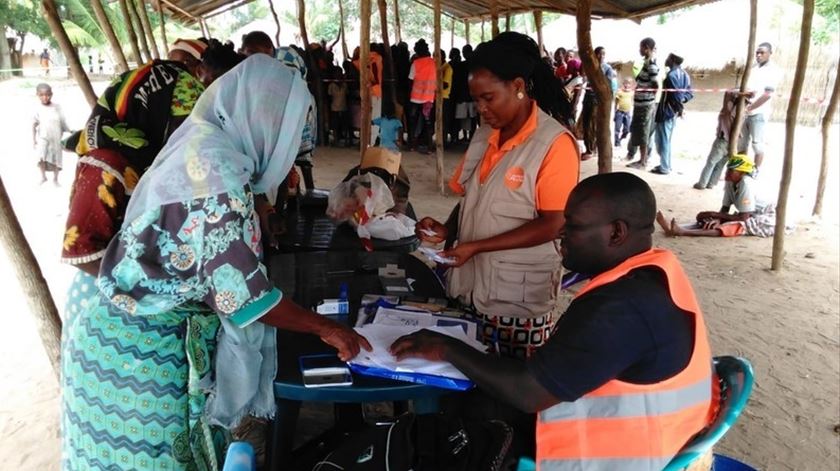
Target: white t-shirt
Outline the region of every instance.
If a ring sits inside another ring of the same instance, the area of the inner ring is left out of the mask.
[[[762,66],[757,64],[752,67],[748,84],[748,90],[755,92],[753,102],[766,92],[771,92],[771,98],[761,105],[749,112],[750,116],[758,114],[762,114],[766,117],[769,111],[772,100],[772,95],[775,91],[780,81],[781,74],[778,68],[769,61]]]
[[[734,206],[739,213],[760,213],[764,212],[764,208],[768,205],[768,201],[760,197],[755,190],[755,181],[752,176],[745,175],[737,185],[737,186],[730,181],[726,181],[724,189],[724,195],[722,203],[722,207]]]

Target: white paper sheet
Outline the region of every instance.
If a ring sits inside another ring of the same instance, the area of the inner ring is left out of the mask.
[[[371,324],[377,324],[420,328],[439,327],[460,326],[469,338],[475,339],[477,336],[477,324],[474,322],[453,317],[436,315],[428,311],[422,310],[418,310],[402,307],[395,309],[383,307],[379,307]]]

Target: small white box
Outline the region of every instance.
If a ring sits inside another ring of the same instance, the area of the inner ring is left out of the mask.
[[[349,314],[349,305],[348,301],[339,299],[324,299],[316,308],[316,312],[320,314]]]

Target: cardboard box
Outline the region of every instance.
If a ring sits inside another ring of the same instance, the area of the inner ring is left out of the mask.
[[[365,152],[361,162],[360,169],[366,169],[372,167],[379,167],[394,175],[398,174],[401,161],[401,154],[389,150],[381,147],[369,147]]]

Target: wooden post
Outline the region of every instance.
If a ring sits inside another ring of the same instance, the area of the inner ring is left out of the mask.
[[[829,166],[829,153],[828,148],[830,131],[834,115],[837,111],[840,98],[840,76],[835,68],[834,87],[821,123],[822,152],[820,170],[817,185],[817,190],[815,202],[812,214],[815,216],[821,216],[822,210],[822,206]]]
[[[281,25],[279,21],[279,18],[277,14],[273,0],[268,0],[270,11],[276,26],[275,41],[275,46],[278,47],[280,46],[280,41]],[[340,27],[343,32],[343,14],[341,20],[342,23]]]
[[[156,0],[156,5],[159,16],[160,30],[161,38],[163,45],[163,49],[168,57],[169,49],[168,42],[165,29],[165,16],[162,5],[160,0]]]
[[[444,139],[443,106],[442,87],[443,89],[443,73],[442,60],[440,52],[441,48],[441,0],[434,0],[434,57],[436,68],[435,125],[436,170],[437,185],[442,195],[445,194],[444,179],[444,152],[443,145]]]
[[[127,0],[118,0],[121,12],[124,18],[125,23],[130,45],[132,50],[134,60],[138,66],[144,62],[140,52],[140,50],[134,28],[131,21],[131,17],[128,9]]]
[[[205,22],[202,18],[198,18],[197,20],[199,24],[202,35],[205,39],[209,37],[209,32]]]
[[[480,41],[483,43],[485,40],[485,21],[483,18],[481,24],[481,28]]]
[[[780,189],[776,209],[776,224],[773,242],[771,269],[778,272],[782,267],[784,255],[785,226],[787,210],[787,203],[791,180],[793,167],[794,141],[799,107],[807,65],[811,41],[811,33],[814,10],[814,0],[804,0],[799,47],[799,51],[796,68],[786,115],[784,156]]]
[[[511,15],[509,11],[505,13],[505,31],[509,33],[510,29]]]
[[[454,17],[451,18],[450,31],[450,50],[454,48],[455,46],[454,38],[455,36],[455,21]]]
[[[596,141],[598,153],[598,173],[608,173],[612,171],[612,141],[610,125],[610,115],[613,98],[611,86],[598,64],[593,50],[591,36],[591,12],[592,0],[578,0],[576,15],[577,29],[577,38],[579,53],[582,63],[590,84],[594,87],[596,96],[595,115],[590,119],[595,119],[596,133]]]
[[[383,43],[384,47],[384,55],[383,59],[385,68],[382,72],[383,82],[381,85],[384,99],[386,93],[393,106],[392,110],[396,110],[397,101],[396,88],[396,78],[395,65],[391,53],[390,41],[388,34],[387,9],[386,0],[377,0],[380,19],[380,23]]]
[[[147,42],[145,29],[140,18],[140,14],[135,0],[128,0],[128,4],[130,16],[132,16],[132,21],[135,23],[134,26],[140,41],[140,46],[142,51],[145,56],[147,61],[151,61],[153,57],[151,53]]]
[[[394,0],[393,3],[394,14],[395,32],[395,41],[398,45],[402,41],[401,32],[401,23],[399,11],[399,0]]]
[[[324,101],[324,89],[320,74],[320,70],[317,63],[312,56],[312,51],[306,27],[305,14],[305,0],[297,0],[298,16],[301,37],[304,43],[304,49],[309,57],[308,68],[312,83],[314,86],[317,115],[318,129],[318,142],[326,142],[327,130],[327,126],[325,126],[327,116],[325,112]]]
[[[743,123],[745,102],[745,96],[751,71],[751,66],[754,56],[756,37],[757,11],[757,0],[750,0],[750,24],[748,40],[748,48],[745,65],[740,84],[740,92],[736,100],[736,110],[735,117],[730,128],[727,159],[737,152],[737,147],[741,128]]]
[[[490,0],[491,24],[491,38],[495,38],[500,33],[499,28],[498,19],[499,21],[498,12],[498,0]]]
[[[466,44],[470,44],[470,22],[466,20],[464,20],[465,36]]]
[[[146,7],[146,0],[137,0],[137,6],[141,23],[142,26],[145,32],[153,55],[156,60],[161,58],[159,50],[155,41],[154,34],[149,20],[148,11]]]
[[[342,48],[342,52],[345,60],[349,60],[351,56],[347,45],[346,38],[346,34],[344,26],[345,19],[344,14],[343,4],[342,0],[338,0],[339,9],[340,17],[340,31]]]
[[[128,71],[128,66],[127,61],[108,17],[101,3],[101,0],[91,0],[91,5],[93,9],[100,27],[103,31],[109,43],[117,67],[117,71],[121,73]]]
[[[540,50],[540,56],[544,55],[545,50],[543,37],[542,30],[542,11],[538,10],[533,11],[533,15],[536,32],[538,42],[538,46]]]
[[[371,7],[371,0],[360,0],[360,54],[359,63],[361,106],[360,135],[360,157],[363,156],[370,143],[371,127],[371,97],[369,84],[371,79],[368,65],[370,58],[370,29]]]
[[[43,15],[50,28],[52,33],[67,59],[71,72],[82,91],[88,103],[92,108],[96,103],[97,97],[84,70],[79,59],[78,52],[72,44],[60,20],[54,0],[42,0],[41,3]]]
[[[29,310],[35,321],[37,329],[48,358],[58,379],[61,371],[60,352],[62,322],[36,258],[24,235],[14,211],[1,178],[0,179],[0,241],[15,270],[18,281],[27,300]],[[52,4],[52,0],[43,0],[42,5]],[[57,13],[53,5],[52,12]]]

